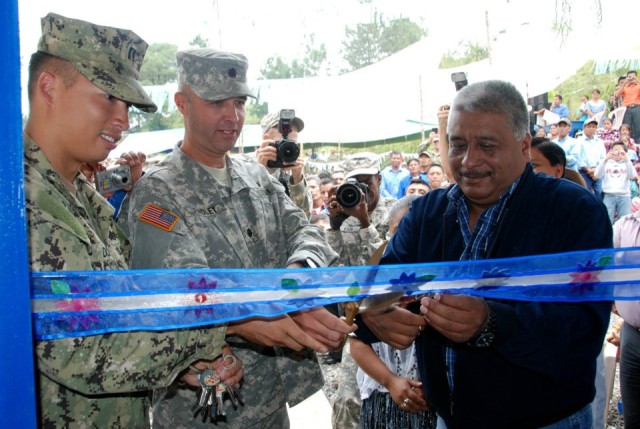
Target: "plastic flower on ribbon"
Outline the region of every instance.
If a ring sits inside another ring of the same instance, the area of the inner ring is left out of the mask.
[[[591,259],[585,264],[578,263],[577,272],[571,273],[570,291],[574,293],[584,294],[585,292],[594,292],[594,284],[600,282],[599,275],[601,271],[602,265],[594,263]]]
[[[188,288],[198,290],[206,290],[215,289],[217,286],[217,281],[215,280],[209,282],[203,277],[197,282],[190,280],[188,282]],[[197,292],[194,296],[194,302],[197,304],[205,304],[208,299],[208,295],[203,292]],[[204,311],[208,314],[213,314],[213,308],[206,308],[204,309],[186,310],[186,313],[193,311],[198,318]]]
[[[68,313],[83,312],[99,310],[100,307],[98,299],[92,298],[65,298],[55,304],[58,309]],[[60,323],[67,323],[72,330],[79,325],[85,330],[89,328],[94,324],[99,323],[99,318],[95,315],[89,314],[77,315],[79,316],[71,315],[61,316],[56,320]],[[91,292],[89,287],[81,288],[75,285],[69,285],[68,283],[56,280],[51,280],[51,290],[56,294],[63,294],[67,295]]]
[[[431,281],[437,276],[433,274],[426,274],[421,276],[417,276],[415,272],[408,275],[403,271],[398,279],[390,279],[389,282],[392,285],[401,285],[403,290],[407,291],[409,295],[416,293],[420,293],[419,291],[404,285],[407,285],[419,283],[423,284]]]
[[[509,269],[501,269],[497,267],[493,267],[490,271],[483,271],[480,279],[476,280],[476,287],[481,288],[487,288],[503,286],[507,284],[507,279],[510,278]]]

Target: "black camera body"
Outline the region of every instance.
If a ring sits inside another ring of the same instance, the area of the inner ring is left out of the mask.
[[[271,145],[276,148],[277,158],[275,161],[269,160],[267,163],[267,167],[272,168],[281,168],[286,165],[290,165],[295,163],[299,156],[300,151],[298,145],[293,141],[287,138],[289,134],[293,129],[293,121],[295,117],[295,111],[292,109],[282,109],[280,112],[280,117],[278,125],[278,129],[283,138]]]
[[[451,74],[451,79],[455,86],[456,91],[458,91],[464,87],[467,86],[468,83],[465,72],[455,72]]]
[[[361,191],[364,193],[365,203],[367,203],[368,185],[357,181],[354,177],[345,180],[345,182],[338,187],[336,191],[336,201],[344,208],[352,208],[360,204],[362,197]]]
[[[109,169],[95,173],[95,186],[97,191],[102,195],[132,186],[131,174],[129,165],[120,165]]]

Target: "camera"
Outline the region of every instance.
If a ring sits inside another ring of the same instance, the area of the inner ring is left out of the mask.
[[[368,185],[359,182],[353,177],[345,180],[345,182],[338,187],[336,191],[336,199],[343,208],[351,208],[360,204],[362,197],[361,190],[365,197],[365,202],[367,202]]]
[[[293,129],[292,125],[295,117],[295,111],[292,109],[282,109],[280,112],[280,117],[278,125],[278,129],[283,138],[271,145],[276,148],[277,158],[275,161],[269,160],[267,163],[267,167],[272,168],[280,168],[287,164],[294,164],[298,158],[300,151],[298,145],[293,141],[288,139],[288,135]]]
[[[99,172],[95,172],[95,182],[96,190],[101,194],[105,194],[114,192],[118,190],[132,186],[131,174],[129,165],[121,165]]]
[[[451,74],[451,79],[455,86],[456,91],[458,91],[467,85],[468,83],[465,72],[455,72]]]

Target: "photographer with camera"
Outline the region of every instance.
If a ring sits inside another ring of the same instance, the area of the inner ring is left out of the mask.
[[[297,207],[304,211],[308,218],[311,214],[312,208],[312,197],[303,174],[304,168],[304,158],[299,156],[298,135],[304,128],[304,122],[299,117],[295,117],[294,110],[283,110],[276,113],[270,113],[263,117],[260,124],[263,132],[263,141],[256,153],[256,161],[265,166],[271,175],[282,183],[287,193]],[[281,118],[281,112],[290,113],[290,118]],[[284,137],[282,131],[283,126],[288,135]]]
[[[640,84],[637,77],[637,72],[634,70],[629,70],[626,75],[626,79],[621,80],[618,88],[615,93],[615,96],[622,98],[622,105],[626,108],[623,120],[622,122],[629,125],[632,131],[632,137],[636,142],[640,140]]]

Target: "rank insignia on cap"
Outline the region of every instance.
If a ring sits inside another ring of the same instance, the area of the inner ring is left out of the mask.
[[[171,231],[180,218],[176,215],[160,207],[150,203],[147,204],[139,215],[138,218],[142,221],[152,225],[169,232]]]

